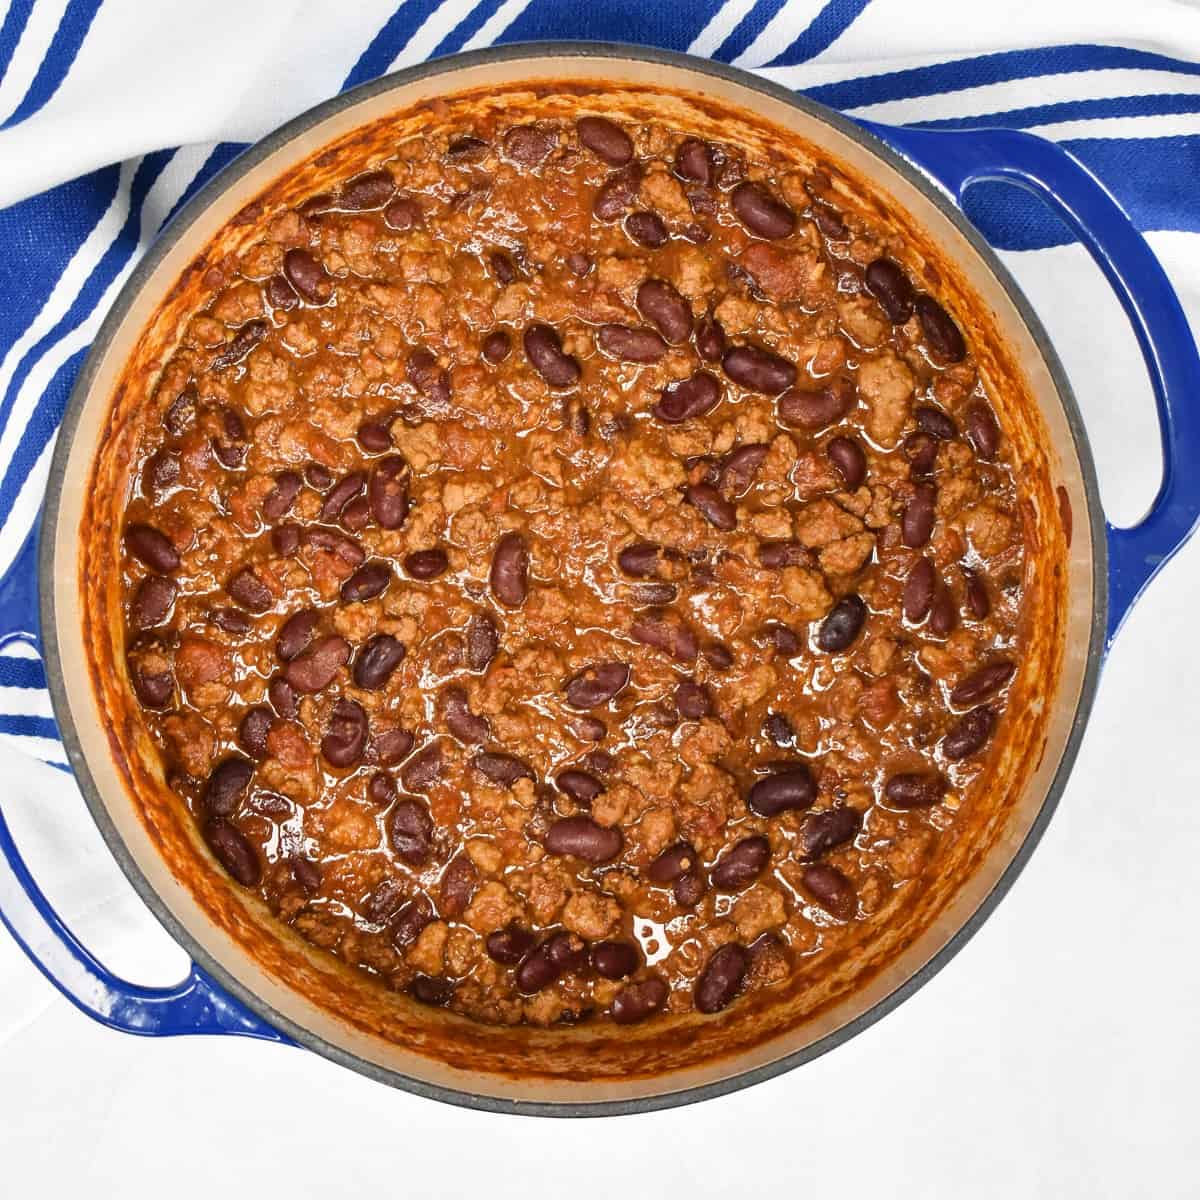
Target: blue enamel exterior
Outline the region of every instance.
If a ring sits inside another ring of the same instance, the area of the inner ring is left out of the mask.
[[[1049,142],[1024,133],[996,130],[930,132],[865,124],[869,130],[941,184],[959,203],[970,184],[986,180],[1014,183],[1042,197],[1077,234],[1109,279],[1133,325],[1148,366],[1161,419],[1164,466],[1163,484],[1145,521],[1130,530],[1108,526],[1110,576],[1109,643],[1143,588],[1193,531],[1200,513],[1200,481],[1181,475],[1180,463],[1200,461],[1200,405],[1188,405],[1187,395],[1200,387],[1200,360],[1187,321],[1165,273],[1138,232],[1104,187],[1075,159]],[[220,988],[196,965],[176,987],[146,989],[118,978],[101,965],[64,925],[29,874],[0,813],[0,918],[43,974],[84,1013],[116,1030],[143,1035],[232,1034],[295,1044]],[[11,572],[0,585],[0,647],[16,637],[38,646],[36,528]]]

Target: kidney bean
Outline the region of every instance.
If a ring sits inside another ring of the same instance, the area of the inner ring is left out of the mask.
[[[727,1007],[736,996],[742,985],[749,966],[749,957],[744,947],[739,944],[730,942],[719,947],[710,957],[699,977],[694,989],[693,1000],[696,1010],[705,1014],[713,1014]]]
[[[337,635],[328,635],[297,658],[288,663],[284,671],[284,678],[290,687],[301,693],[312,694],[323,690],[335,677],[339,668],[348,661],[350,654],[350,645],[345,639]]]
[[[367,798],[381,808],[387,808],[397,797],[398,793],[394,780],[386,773],[381,771],[374,774],[367,785]]]
[[[178,481],[180,470],[179,459],[165,450],[160,450],[148,459],[142,474],[141,488],[144,495],[154,503]]]
[[[297,307],[299,303],[299,298],[291,285],[283,275],[277,274],[269,279],[264,290],[266,301],[273,310],[288,312]]]
[[[996,457],[999,447],[1001,433],[995,417],[986,401],[976,400],[968,407],[965,416],[966,435],[978,457],[990,461]]]
[[[712,698],[707,688],[691,679],[684,679],[676,686],[675,697],[676,707],[683,718],[689,720],[699,720],[710,715],[712,711]]]
[[[890,806],[897,809],[908,810],[933,806],[940,803],[946,790],[945,780],[938,774],[911,772],[890,776],[883,791]]]
[[[646,280],[639,286],[636,296],[636,306],[640,314],[656,328],[666,342],[675,345],[685,342],[691,334],[693,322],[691,308],[686,299],[669,283],[660,279],[652,278]]]
[[[634,162],[612,173],[599,190],[593,204],[593,214],[598,220],[609,222],[615,220],[626,211],[638,194],[642,177],[641,168]]]
[[[272,706],[280,717],[287,719],[294,717],[297,711],[297,703],[294,691],[290,684],[282,677],[275,677],[268,686],[268,697]]]
[[[174,692],[174,677],[170,670],[156,673],[147,671],[144,667],[131,666],[130,671],[131,684],[140,703],[143,707],[151,709],[162,709],[168,706]]]
[[[620,1025],[636,1024],[664,1008],[669,996],[669,990],[665,982],[655,976],[628,985],[615,995],[611,1003],[611,1015],[614,1022]]]
[[[315,549],[333,554],[348,565],[355,566],[362,562],[365,557],[360,545],[355,539],[337,531],[319,527],[308,527],[303,530],[302,538],[305,544]]]
[[[401,770],[401,782],[406,791],[415,792],[423,792],[440,778],[443,762],[441,745],[435,741],[426,746],[411,758]]]
[[[905,508],[901,521],[902,538],[905,545],[911,548],[920,548],[929,541],[935,521],[935,509],[937,489],[933,484],[921,483],[916,485],[912,496]]]
[[[388,425],[381,421],[365,421],[359,425],[356,434],[356,439],[364,452],[370,454],[382,454],[391,448],[392,440]]]
[[[646,877],[656,884],[672,884],[686,874],[693,872],[698,868],[700,860],[693,846],[685,841],[680,841],[662,851],[649,865],[645,870]]]
[[[636,947],[627,941],[617,940],[606,940],[593,946],[591,952],[591,963],[598,975],[609,980],[618,980],[633,974],[640,964],[640,956]]]
[[[699,320],[696,326],[693,339],[699,357],[705,362],[714,363],[720,362],[726,350],[726,339],[723,327],[710,313]]]
[[[283,263],[284,275],[297,293],[309,303],[317,306],[327,304],[332,297],[334,284],[324,267],[308,250],[293,248],[285,253]]]
[[[940,409],[930,405],[917,406],[914,414],[919,428],[924,432],[940,440],[951,440],[957,437],[958,432],[956,424],[951,417]]]
[[[352,670],[352,677],[356,686],[364,690],[378,690],[385,686],[392,673],[405,657],[406,647],[391,634],[376,634],[367,640],[356,657]]]
[[[485,742],[490,735],[490,725],[486,718],[475,715],[470,709],[466,690],[456,686],[450,686],[443,691],[442,698],[443,715],[448,729],[459,741],[467,745],[479,745]]]
[[[331,712],[326,732],[321,742],[321,754],[332,766],[344,768],[357,763],[364,755],[368,731],[368,719],[365,710],[355,701],[344,698],[338,700]]]
[[[987,743],[994,729],[996,718],[995,710],[986,705],[971,710],[963,715],[952,725],[942,741],[942,752],[948,760],[957,761],[970,757],[979,752]]]
[[[805,390],[793,387],[784,392],[777,401],[777,414],[779,421],[785,425],[815,432],[841,421],[857,403],[857,392],[853,383],[846,377],[839,376],[817,390]]]
[[[348,211],[366,211],[383,208],[391,199],[396,189],[395,181],[386,170],[377,170],[362,174],[347,181],[341,188],[338,205],[342,209]]]
[[[619,126],[602,117],[588,116],[579,119],[576,124],[577,132],[580,143],[595,154],[610,166],[623,166],[632,160],[634,151],[631,139]]]
[[[293,877],[307,895],[311,896],[319,891],[322,880],[322,875],[320,867],[312,861],[296,855],[291,858],[289,863]]]
[[[603,353],[617,360],[646,364],[657,362],[667,352],[667,345],[658,333],[648,328],[633,328],[621,325],[609,324],[601,327],[597,335],[597,345]]]
[[[302,536],[300,527],[294,524],[288,523],[276,527],[272,530],[271,537],[272,545],[275,553],[282,557],[292,557],[298,552],[301,542]]]
[[[670,383],[663,389],[659,400],[652,410],[655,418],[667,424],[678,424],[690,419],[705,415],[717,406],[722,397],[722,388],[716,377],[705,371],[697,371],[690,377]]]
[[[902,325],[912,317],[914,308],[914,290],[911,282],[901,266],[889,258],[880,258],[868,265],[865,274],[866,289],[878,302],[892,324]]]
[[[592,268],[592,261],[589,256],[580,252],[573,252],[566,257],[565,262],[569,270],[574,274],[580,277],[586,276]]]
[[[208,618],[214,625],[226,632],[237,635],[248,633],[251,627],[251,623],[244,613],[233,607],[220,607],[209,611]]]
[[[759,543],[758,556],[761,567],[769,569],[781,569],[791,566],[809,564],[812,556],[809,550],[796,540],[780,540]]]
[[[487,262],[492,275],[500,287],[506,287],[515,281],[518,277],[518,271],[510,255],[501,251],[493,251],[488,257]]]
[[[213,855],[235,881],[246,888],[256,887],[261,878],[261,867],[257,854],[250,843],[234,825],[222,819],[215,819],[206,823],[203,831],[205,840]]]
[[[722,462],[718,478],[718,487],[725,495],[740,499],[749,489],[769,450],[768,443],[749,443],[739,447],[727,455]]]
[[[810,808],[816,800],[817,789],[815,780],[807,764],[797,763],[761,779],[752,786],[747,797],[747,804],[751,811],[760,816],[773,817],[788,810],[802,810]]]
[[[936,593],[929,616],[928,630],[934,637],[945,638],[957,627],[959,619],[958,609],[952,593],[943,583]]]
[[[329,469],[322,464],[314,461],[307,464],[304,470],[304,479],[306,484],[318,492],[325,492],[333,484],[333,477]]]
[[[852,841],[857,835],[862,826],[862,813],[844,804],[806,815],[799,831],[800,848],[805,857],[814,859],[831,850]]]
[[[915,478],[928,477],[934,472],[938,451],[938,443],[933,437],[922,432],[909,435],[904,441],[903,451],[910,464],[910,473]]]
[[[506,131],[503,140],[503,152],[508,159],[523,166],[532,167],[541,163],[557,145],[558,137],[557,131],[551,126],[531,124],[513,127]]]
[[[511,924],[504,928],[490,933],[485,940],[485,949],[491,959],[503,965],[516,965],[533,948],[536,939],[532,933],[518,926]]]
[[[494,551],[489,576],[490,588],[497,601],[509,608],[518,608],[524,603],[528,593],[528,575],[529,555],[525,540],[520,534],[510,530],[500,538]]]
[[[277,521],[289,512],[302,486],[302,480],[295,471],[286,471],[276,476],[275,485],[264,499],[262,506],[263,515],[270,521]]]
[[[673,898],[677,906],[684,909],[694,908],[703,898],[707,892],[707,883],[700,871],[693,871],[680,876],[675,882],[672,889]]]
[[[349,503],[363,491],[366,483],[366,476],[364,472],[356,471],[345,476],[328,492],[321,509],[321,519],[328,522],[336,520]]]
[[[591,665],[574,675],[565,686],[566,702],[573,708],[581,710],[593,709],[609,702],[627,685],[630,679],[630,668],[626,664],[614,661]]]
[[[723,531],[730,531],[737,527],[736,507],[723,497],[715,487],[706,483],[687,485],[684,494],[685,501],[692,506],[711,524],[716,528]]]
[[[434,1007],[443,1007],[453,998],[456,988],[455,982],[446,978],[416,974],[408,984],[408,991],[414,1000],[424,1005]]]
[[[441,367],[434,353],[425,347],[418,347],[410,356],[406,365],[406,376],[409,382],[413,384],[421,395],[431,402],[435,409],[445,410],[449,403],[451,392],[450,378],[447,371]]]
[[[976,620],[985,620],[991,612],[991,603],[986,584],[981,576],[976,572],[963,566],[962,571],[964,576],[967,605],[968,610]]]
[[[936,576],[933,564],[927,557],[920,557],[910,570],[906,579],[903,594],[903,612],[905,619],[912,624],[919,625],[928,616],[933,599],[936,582]]]
[[[576,716],[569,721],[567,727],[570,733],[580,741],[591,742],[600,742],[607,736],[608,730],[603,721],[591,716]]]
[[[447,554],[442,548],[436,547],[412,552],[404,558],[404,568],[412,578],[424,581],[435,579],[445,572],[449,565]]]
[[[555,328],[543,323],[533,323],[526,328],[523,337],[523,345],[528,360],[545,382],[553,389],[568,389],[577,385],[581,374],[578,362],[562,350],[561,338]]]
[[[669,241],[669,233],[667,227],[659,214],[646,210],[636,210],[626,217],[624,223],[625,232],[635,243],[650,248],[659,248]]]
[[[820,231],[827,241],[838,242],[849,240],[850,233],[841,216],[837,211],[823,204],[813,203],[810,215]]]
[[[163,424],[172,436],[181,437],[192,424],[199,398],[197,389],[194,383],[189,383],[170,404],[163,416]]]
[[[274,715],[270,708],[265,705],[258,705],[249,709],[241,721],[238,732],[238,741],[241,746],[252,758],[259,760],[267,756],[267,738],[274,721]]]
[[[510,754],[494,752],[479,752],[472,760],[472,765],[483,775],[494,783],[511,788],[520,778],[535,779],[534,773],[524,761]]]
[[[617,562],[623,573],[634,578],[646,578],[656,574],[661,545],[649,542],[638,542],[625,547],[618,553]]]
[[[173,580],[164,576],[154,575],[145,578],[139,586],[130,605],[130,618],[133,628],[140,630],[151,629],[161,624],[168,618],[175,600],[177,589]]]
[[[941,304],[930,296],[922,294],[915,299],[915,310],[927,343],[937,359],[952,363],[962,362],[966,355],[966,346],[960,329]]]
[[[319,619],[319,613],[314,609],[304,609],[294,614],[281,626],[276,645],[276,654],[281,661],[288,662],[297,657],[308,648]]]
[[[786,748],[794,745],[796,736],[795,730],[790,721],[782,713],[772,712],[765,718],[763,725],[763,733],[772,743],[781,748]]]
[[[616,858],[621,852],[623,839],[619,829],[602,826],[589,817],[580,815],[561,819],[552,824],[544,837],[544,845],[548,853],[561,856],[574,856],[592,864],[599,864]]]
[[[703,649],[703,656],[710,666],[719,671],[726,671],[732,666],[734,661],[732,653],[723,644],[716,642],[709,642]]]
[[[848,921],[856,914],[858,902],[857,894],[852,883],[842,872],[831,866],[821,863],[814,863],[805,868],[801,877],[802,888],[830,915],[841,921]]]
[[[218,764],[208,778],[203,797],[203,803],[206,810],[212,817],[228,817],[235,811],[251,780],[253,773],[253,765],[241,757],[230,757]]]
[[[742,839],[721,857],[712,869],[711,878],[714,887],[724,891],[736,891],[744,887],[759,875],[770,860],[771,851],[768,839],[760,834]]]
[[[634,640],[660,650],[678,660],[687,662],[694,660],[698,651],[697,639],[693,631],[675,614],[668,609],[652,609],[639,614],[632,623],[630,633]]]
[[[391,924],[391,936],[393,945],[398,949],[403,949],[415,941],[422,931],[433,919],[432,907],[425,895],[418,895],[404,901],[396,912]],[[385,914],[380,922],[386,921],[391,914]],[[420,861],[411,865],[420,865],[425,861],[423,856]]]
[[[212,371],[219,372],[240,362],[263,340],[269,329],[268,323],[261,319],[254,319],[242,325],[220,353],[214,357],[211,363]]]
[[[826,453],[831,462],[841,475],[847,489],[856,490],[864,483],[867,471],[867,463],[865,454],[861,446],[853,437],[839,436],[832,439],[826,446]]]
[[[478,873],[473,863],[464,853],[453,858],[445,869],[441,879],[439,909],[443,917],[458,918],[464,913],[470,903],[478,882]]]
[[[377,524],[388,530],[396,530],[404,525],[409,509],[409,469],[407,461],[401,455],[391,455],[382,459],[376,464],[368,482],[367,491],[371,513]]]
[[[348,504],[341,514],[340,523],[347,529],[351,531],[357,531],[366,527],[370,521],[370,510],[369,505],[365,497],[360,496]]]
[[[494,365],[506,360],[511,352],[511,337],[507,331],[501,329],[497,329],[488,334],[482,343],[481,352],[485,360]]]
[[[796,224],[796,216],[793,210],[763,185],[750,181],[740,183],[731,191],[730,201],[734,212],[743,225],[752,233],[767,240],[779,240],[792,235]]]
[[[177,569],[180,563],[179,555],[170,541],[158,530],[146,524],[131,524],[125,531],[124,539],[127,551],[152,570],[162,574],[167,574]]]
[[[588,806],[605,790],[604,783],[586,771],[575,769],[568,769],[560,773],[555,779],[555,783],[559,790],[581,805]]]
[[[379,763],[386,766],[396,764],[405,758],[411,752],[415,739],[410,731],[399,728],[378,733],[372,743],[372,757]]]
[[[485,613],[475,613],[468,622],[465,633],[467,665],[473,671],[484,671],[499,651],[499,632],[493,618]]]
[[[748,344],[732,347],[725,352],[721,360],[723,372],[744,390],[774,396],[784,392],[794,384],[796,376],[796,367],[789,361],[764,348]]]
[[[387,564],[379,560],[373,560],[364,564],[341,585],[340,594],[342,601],[346,603],[364,602],[380,595],[386,590],[392,578],[391,569]]]
[[[1006,685],[1016,671],[1016,664],[1010,660],[999,659],[979,669],[961,681],[950,693],[950,702],[957,707],[973,706],[992,696]]]
[[[389,838],[394,851],[401,860],[412,866],[420,866],[426,862],[430,852],[433,829],[433,822],[425,805],[416,800],[409,799],[398,802],[392,811],[388,824]]]
[[[249,565],[238,570],[226,583],[225,590],[235,602],[248,611],[261,614],[271,608],[274,602],[274,595]]]
[[[515,974],[515,982],[518,990],[525,994],[534,994],[557,980],[562,973],[562,968],[554,960],[551,950],[551,942],[547,940],[529,952],[520,963]]]
[[[678,176],[707,186],[713,184],[716,168],[716,155],[713,149],[708,143],[696,138],[686,138],[677,148],[674,161],[674,171]]]
[[[418,202],[410,196],[401,196],[394,200],[384,209],[383,218],[385,225],[390,229],[403,232],[415,228],[423,223],[423,212]]]
[[[830,653],[836,653],[844,651],[857,639],[866,619],[867,613],[866,605],[857,594],[849,594],[840,600],[822,622],[817,637],[817,643],[820,649]]]

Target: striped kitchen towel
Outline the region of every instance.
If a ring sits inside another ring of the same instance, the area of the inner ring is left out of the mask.
[[[58,423],[75,376],[106,309],[144,250],[183,202],[253,139],[330,94],[425,59],[493,44],[542,39],[589,39],[636,42],[690,52],[748,68],[858,118],[936,128],[1003,126],[1027,129],[1065,145],[1100,176],[1143,230],[1200,234],[1200,11],[1192,0],[1055,0],[1035,6],[1026,0],[827,0],[401,0],[272,0],[258,5],[239,0],[10,0],[0,27],[0,363],[0,574],[29,571],[28,541],[38,513]],[[18,638],[0,644],[0,735],[48,763],[65,764],[36,651]],[[1014,189],[981,187],[974,192],[970,214],[997,248],[1038,254],[1071,238],[1052,216]],[[1199,237],[1194,252],[1173,258],[1174,283],[1183,292],[1200,286]],[[0,591],[0,633],[21,620]]]

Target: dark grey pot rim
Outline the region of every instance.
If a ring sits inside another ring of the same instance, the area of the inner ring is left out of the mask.
[[[619,43],[564,41],[505,45],[436,59],[370,81],[315,106],[248,148],[208,183],[174,217],[130,275],[102,325],[69,398],[51,465],[39,545],[40,616],[48,684],[63,743],[85,800],[108,847],[141,899],[195,963],[248,1009],[304,1047],[378,1082],[452,1105],[501,1114],[561,1117],[618,1116],[677,1107],[725,1095],[785,1073],[828,1052],[871,1026],[933,978],[980,928],[1024,868],[1053,814],[1070,775],[1092,707],[1102,661],[1108,607],[1107,543],[1096,475],[1087,435],[1070,384],[1044,327],[1016,283],[985,240],[943,192],[881,140],[832,109],[740,69],[676,52]],[[921,193],[956,227],[1008,295],[1044,358],[1062,404],[1081,467],[1093,547],[1093,611],[1087,660],[1079,699],[1058,768],[1034,822],[1003,874],[972,914],[922,967],[868,1010],[824,1038],[775,1061],[705,1085],[643,1098],[582,1103],[553,1103],[500,1098],[427,1083],[358,1058],[285,1017],[234,978],[180,924],[140,870],[111,821],[83,753],[67,699],[56,629],[53,553],[65,467],[100,360],[154,268],[216,198],[252,167],[319,123],[358,102],[412,82],[484,64],[548,57],[622,59],[676,67],[732,82],[796,108],[860,144]]]

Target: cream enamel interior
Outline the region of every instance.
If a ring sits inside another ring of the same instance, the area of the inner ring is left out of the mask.
[[[250,996],[256,997],[292,1028],[320,1038],[322,1051],[423,1084],[474,1096],[543,1105],[571,1105],[658,1098],[730,1080],[817,1045],[880,1004],[927,964],[969,920],[1000,880],[1039,817],[1075,725],[1094,643],[1093,534],[1085,472],[1053,371],[1009,293],[963,234],[926,195],[860,143],[817,117],[729,79],[659,62],[617,57],[541,57],[482,62],[410,80],[352,103],[278,145],[216,200],[159,260],[89,370],[88,387],[64,464],[53,542],[54,624],[69,721],[104,812],[137,870],[182,932]],[[979,299],[1022,371],[1049,438],[1049,474],[1065,493],[1074,517],[1067,573],[1063,656],[1056,691],[1042,699],[1048,706],[1043,755],[987,855],[931,925],[861,988],[802,1023],[737,1054],[652,1076],[593,1080],[528,1078],[455,1068],[421,1053],[419,1047],[388,1042],[342,1020],[263,967],[208,915],[184,880],[175,877],[137,814],[114,758],[106,716],[87,677],[83,601],[77,581],[81,529],[88,526],[90,465],[109,418],[110,397],[150,314],[203,246],[253,198],[285,170],[351,130],[414,103],[456,92],[514,82],[564,79],[675,88],[752,112],[822,147],[836,160],[880,184],[941,249]]]

